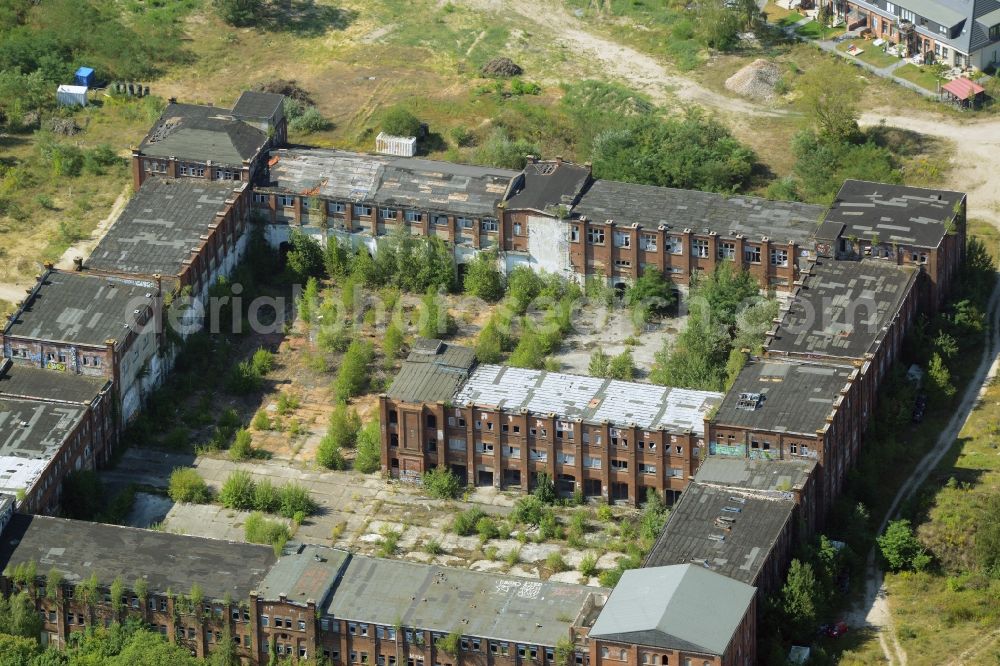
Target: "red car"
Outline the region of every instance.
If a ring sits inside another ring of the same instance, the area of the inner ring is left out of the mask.
[[[845,622],[841,621],[827,627],[826,631],[826,635],[831,638],[839,638],[848,632],[848,626]]]

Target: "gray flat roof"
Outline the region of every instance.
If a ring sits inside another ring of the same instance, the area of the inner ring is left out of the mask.
[[[475,365],[475,353],[473,349],[429,339],[418,338],[414,343],[409,354],[386,393],[391,398],[407,402],[434,402],[450,400],[468,376],[470,369]]]
[[[226,200],[248,184],[229,181],[209,181],[204,179],[151,177],[146,179],[85,263],[88,268],[151,275],[176,276],[182,271],[184,262],[202,242],[200,237],[209,233],[209,225],[214,222],[216,213],[224,210]]]
[[[289,601],[303,604],[308,601],[312,601],[319,607],[324,605],[328,596],[350,557],[350,552],[321,546],[305,545],[295,552],[283,555],[269,571],[257,589],[259,597],[263,600],[276,601],[282,594]]]
[[[266,144],[269,138],[263,131],[233,117],[229,110],[211,106],[171,103],[166,108],[144,139],[139,148],[143,154],[154,157],[173,157],[199,162],[211,161],[215,164],[241,166],[244,160],[251,160]]]
[[[915,284],[917,269],[912,266],[901,266],[885,260],[839,261],[820,259],[811,266],[798,292],[790,301],[773,336],[768,337],[766,348],[772,352],[857,359],[875,351],[906,297]]]
[[[706,457],[699,466],[695,479],[699,483],[721,487],[742,489],[754,491],[764,496],[777,496],[792,500],[793,496],[790,491],[803,488],[808,481],[818,463],[816,460],[754,460],[742,457],[725,457],[716,455]]]
[[[756,588],[696,565],[682,564],[626,570],[612,592],[588,636],[615,642],[723,655],[754,598]]]
[[[644,566],[651,567],[692,563],[749,585],[754,584],[771,551],[792,515],[795,505],[793,501],[757,497],[749,493],[742,493],[692,482],[682,494],[680,500],[670,513],[663,531],[647,557]]]
[[[234,601],[246,600],[276,560],[272,547],[67,519],[17,514],[0,538],[0,570],[34,560],[41,576],[54,567],[68,583],[79,583],[95,573],[101,585],[109,586],[119,575],[129,589],[139,577],[146,581],[149,592],[161,594],[169,589],[176,594],[186,594],[196,582],[207,599],[222,600],[228,595]]]
[[[232,112],[233,116],[264,120],[272,118],[283,104],[284,95],[257,91],[243,91],[234,106]]]
[[[596,179],[583,194],[573,212],[599,224],[611,219],[623,226],[638,223],[641,227],[654,229],[661,226],[677,231],[686,229],[705,234],[714,232],[722,236],[744,235],[749,239],[760,239],[763,235],[779,242],[794,241],[802,245],[812,238],[826,210],[820,206],[784,201],[773,201],[745,195],[724,195],[693,190],[685,190]]]
[[[901,245],[928,248],[937,248],[947,230],[947,225],[955,216],[955,208],[966,196],[962,193],[948,190],[930,189],[854,180],[847,180],[840,189],[827,215],[826,221],[845,223],[844,237],[852,236],[869,240],[877,233],[880,243],[896,242]]]
[[[66,272],[51,270],[45,274],[4,331],[8,336],[103,347],[108,339],[120,340],[135,321],[135,310],[143,310],[155,303],[155,284],[148,281],[78,272]]]
[[[572,207],[577,201],[582,191],[590,178],[591,171],[589,167],[561,161],[540,161],[528,163],[518,176],[506,206],[512,210],[523,209],[547,212],[551,212],[554,207],[561,205]]]
[[[569,629],[585,610],[590,595],[607,595],[606,589],[521,578],[495,573],[489,573],[353,555],[327,608],[327,613],[341,619],[418,628],[445,633],[456,631],[464,635],[528,644],[554,647],[560,639],[569,636]]]
[[[754,359],[747,363],[724,398],[712,421],[720,426],[733,426],[813,436],[826,425],[826,418],[834,411],[834,403],[840,396],[841,389],[848,385],[853,369],[848,366],[768,359]],[[740,405],[742,393],[761,395],[755,409],[745,409]]]
[[[0,491],[12,493],[30,488],[39,477],[51,460],[59,451],[66,438],[78,425],[87,413],[88,406],[78,404],[56,404],[39,401],[0,397]]]
[[[83,375],[33,367],[15,365],[9,359],[0,363],[0,397],[20,398],[86,404],[91,404],[97,396],[110,388],[111,380],[103,377]]]
[[[433,210],[480,216],[494,216],[511,180],[519,173],[512,170],[414,158],[365,154],[339,150],[296,148],[270,151],[268,175],[261,177],[257,190],[321,196],[328,199],[422,210]]]
[[[655,385],[495,365],[479,365],[455,395],[453,402],[458,406],[473,405],[495,407],[514,412],[524,409],[536,414],[554,413],[562,417],[596,423],[607,421],[620,426],[634,425],[644,429],[664,429],[676,432],[689,430],[700,435],[704,430],[704,418],[711,408],[722,401],[723,394],[715,392],[673,388]]]

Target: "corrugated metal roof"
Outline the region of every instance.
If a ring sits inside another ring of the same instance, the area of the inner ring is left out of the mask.
[[[469,348],[449,344],[436,340],[428,340],[420,338],[415,343],[392,384],[386,393],[391,398],[406,402],[437,402],[450,400],[467,376],[475,361],[475,351]]]
[[[457,405],[476,405],[500,408],[513,412],[524,409],[537,414],[554,413],[562,417],[597,423],[607,421],[620,426],[633,424],[642,429],[666,429],[675,432],[689,430],[699,435],[703,433],[704,417],[713,406],[720,403],[723,397],[722,393],[673,388],[655,385],[495,365],[481,365],[475,369],[455,396],[453,402]]]
[[[335,618],[393,626],[413,627],[443,633],[458,632],[464,635],[535,645],[554,647],[559,640],[569,635],[569,628],[585,608],[588,599],[592,594],[605,595],[607,589],[521,578],[495,573],[489,573],[353,555],[326,610]]]

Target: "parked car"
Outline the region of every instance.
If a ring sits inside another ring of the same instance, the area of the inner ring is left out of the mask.
[[[827,637],[834,638],[838,638],[846,634],[848,630],[848,626],[844,621],[840,621],[834,624],[828,625],[825,632]]]

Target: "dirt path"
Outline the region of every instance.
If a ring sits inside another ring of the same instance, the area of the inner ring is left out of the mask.
[[[929,474],[952,447],[976,404],[985,391],[987,385],[997,374],[1000,364],[1000,281],[990,297],[988,316],[990,334],[978,367],[945,429],[941,432],[933,449],[926,454],[907,481],[899,490],[877,531],[882,533],[900,505],[910,497],[924,482]],[[852,608],[846,619],[850,627],[857,627],[867,625],[874,628],[878,633],[881,646],[889,663],[907,666],[907,655],[897,639],[888,602],[883,573],[876,563],[874,547],[867,557],[866,590],[862,603]]]
[[[863,114],[860,122],[867,125],[876,124],[884,118],[887,124],[951,142],[953,147],[952,168],[948,176],[948,187],[968,193],[969,216],[986,220],[1000,228],[1000,180],[995,175],[1000,172],[1000,120],[967,121],[931,114],[901,115],[884,111],[877,110]]]
[[[567,55],[583,56],[592,63],[598,63],[608,76],[625,82],[650,96],[653,101],[665,105],[679,102],[683,105],[697,104],[720,111],[760,117],[778,117],[790,115],[786,110],[772,109],[715,92],[685,77],[676,74],[655,58],[630,47],[588,30],[585,23],[568,12],[562,5],[546,0],[462,0],[463,4],[485,11],[504,14],[513,12],[532,22],[548,33],[554,44],[565,47]]]

